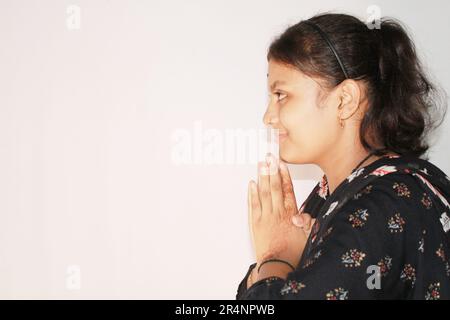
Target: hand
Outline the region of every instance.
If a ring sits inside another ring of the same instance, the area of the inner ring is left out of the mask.
[[[303,228],[298,228],[292,221],[293,217],[296,216],[298,211],[292,183],[286,163],[280,162],[271,154],[265,162],[258,162],[258,184],[250,180],[248,194],[248,204],[250,231],[258,266],[263,261],[270,258],[277,258],[285,260],[296,266],[298,263],[306,243],[308,235]]]
[[[297,214],[292,217],[292,223],[296,226],[300,228],[302,228],[306,235],[308,238],[310,234],[313,226],[316,220],[317,219],[311,218],[310,214],[302,212],[298,212]],[[256,270],[257,272],[257,267],[255,267],[250,274],[247,280],[247,288],[248,288],[254,283],[258,276]]]

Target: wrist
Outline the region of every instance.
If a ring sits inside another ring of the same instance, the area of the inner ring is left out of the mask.
[[[293,271],[289,266],[283,263],[272,261],[265,263],[259,268],[259,272],[257,274],[256,281],[259,281],[267,278],[274,277],[278,277],[284,279],[286,279],[288,274],[289,273]]]
[[[279,263],[285,263],[287,267],[291,266],[294,270],[297,266],[299,261],[299,257],[298,252],[292,253],[287,251],[287,250],[285,251],[280,251],[276,253],[268,253],[262,256],[260,260],[258,261],[257,262],[257,266],[255,267],[259,268],[262,264],[264,268],[264,265],[267,264],[263,262],[274,259],[275,260],[280,260],[284,261]],[[273,263],[271,262],[266,262],[269,263]]]

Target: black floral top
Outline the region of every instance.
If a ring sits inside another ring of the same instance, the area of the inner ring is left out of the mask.
[[[339,185],[333,193],[329,194],[326,177],[319,182],[299,210],[310,213],[316,220],[296,270],[288,274],[287,279],[273,277],[256,282],[247,290],[247,278],[255,264],[250,265],[246,276],[239,285],[236,299],[403,299],[450,299],[450,180],[442,171],[426,160],[403,156],[385,156],[365,167],[356,170]]]

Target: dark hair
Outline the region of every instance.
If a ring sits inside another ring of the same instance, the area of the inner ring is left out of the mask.
[[[326,13],[315,16],[307,20],[314,23],[328,36],[344,66],[350,79],[365,81],[369,106],[361,122],[360,137],[363,147],[368,151],[384,148],[402,155],[422,156],[429,148],[427,140],[428,133],[442,123],[446,109],[444,104],[442,117],[436,117],[439,105],[440,92],[428,79],[416,54],[415,46],[400,22],[392,18],[382,18],[379,28],[371,29],[359,19],[350,15]],[[330,47],[318,31],[304,20],[287,29],[271,43],[267,54],[267,58],[296,68],[307,75],[318,77],[324,81],[326,87],[332,88],[345,80],[345,75]]]

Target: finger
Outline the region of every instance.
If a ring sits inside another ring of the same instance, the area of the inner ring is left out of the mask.
[[[293,216],[292,215],[292,220],[293,224],[299,227],[306,228],[310,228],[311,224],[311,220],[313,220],[310,214],[306,213],[299,213]]]
[[[308,225],[303,228],[304,231],[307,236],[309,237],[309,236],[316,221],[316,219],[311,219],[308,224]]]
[[[292,217],[292,222],[294,225],[303,229],[305,233],[309,236],[309,235],[316,220],[317,219],[312,218],[310,214],[306,213],[300,213],[302,214],[297,214]]]
[[[304,226],[303,226],[306,230],[310,229],[313,223],[313,219],[315,221],[308,213],[302,213],[302,218],[304,222]]]
[[[301,214],[297,214],[293,216],[292,217],[292,223],[296,226],[302,228],[303,228],[304,224],[304,222],[303,218]]]
[[[280,161],[280,171],[282,190],[283,195],[284,199],[284,204],[287,214],[294,215],[297,213],[297,204],[289,171],[286,164],[282,161]]]
[[[260,205],[258,195],[257,196],[256,184],[254,181],[250,181],[248,187],[248,217],[250,233],[251,241],[253,245],[255,245],[254,238],[254,227],[255,219],[259,219],[260,215]]]
[[[269,177],[271,197],[272,201],[272,209],[277,211],[281,213],[285,211],[284,206],[283,194],[281,187],[281,179],[278,168],[278,162],[276,158],[270,153],[267,157],[267,161],[269,165],[269,169],[270,173]]]
[[[249,222],[253,222],[254,218],[256,220],[260,219],[261,213],[261,206],[258,194],[257,187],[256,183],[252,180],[249,182],[248,189],[248,202]]]
[[[312,218],[308,219],[303,228],[304,229],[306,233],[310,234],[313,226],[316,221],[316,219],[310,219]]]
[[[270,189],[269,170],[267,163],[264,161],[258,163],[258,189],[259,199],[261,203],[261,216],[266,212],[272,212],[272,202]]]
[[[310,214],[304,213],[302,214],[297,214],[292,217],[292,223],[303,231],[306,237],[309,237],[310,234],[313,226],[316,220],[317,219],[311,218]]]

